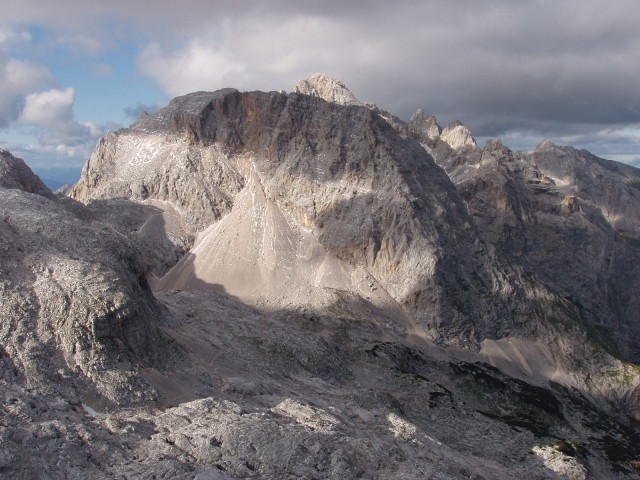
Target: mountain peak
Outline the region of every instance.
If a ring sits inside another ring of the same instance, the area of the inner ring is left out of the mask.
[[[23,160],[14,156],[6,150],[0,149],[0,187],[12,189],[18,189],[26,192],[38,194],[47,197],[53,196],[50,190],[37,175],[33,173]]]
[[[469,148],[477,152],[478,148],[476,142],[468,128],[458,121],[452,121],[443,129],[440,138],[449,145],[452,149],[457,150],[464,148]]]
[[[423,109],[419,108],[412,116],[409,122],[409,130],[419,138],[432,141],[437,140],[442,132],[441,128],[438,124],[434,115],[426,113]]]
[[[548,150],[552,150],[558,148],[558,145],[557,145],[550,140],[545,140],[536,147],[535,150],[536,152]]]
[[[294,92],[309,95],[321,98],[326,101],[342,105],[363,105],[345,85],[342,81],[333,78],[323,73],[316,73],[295,84]]]

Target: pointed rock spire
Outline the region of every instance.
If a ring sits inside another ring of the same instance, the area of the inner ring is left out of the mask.
[[[434,141],[438,139],[441,133],[441,128],[438,124],[435,116],[427,113],[423,109],[419,108],[413,115],[409,121],[409,132],[415,137],[421,140],[430,141]]]
[[[468,128],[458,121],[452,121],[443,130],[440,138],[449,145],[452,149],[457,150],[467,147],[471,148],[473,150],[479,150],[476,142]]]
[[[353,94],[341,81],[334,79],[323,73],[316,73],[297,83],[294,88],[295,92],[321,98],[326,101],[342,105],[364,105]]]

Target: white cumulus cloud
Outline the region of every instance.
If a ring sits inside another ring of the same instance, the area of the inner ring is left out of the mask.
[[[30,146],[31,151],[41,153],[50,153],[60,156],[74,157],[81,156],[88,156],[95,144],[96,139],[104,133],[104,129],[92,122],[80,122],[75,120],[73,109],[75,97],[75,92],[73,88],[69,87],[64,89],[55,88],[42,92],[29,94],[25,97],[24,106],[17,123],[22,126],[35,128],[39,144]]]
[[[49,71],[43,66],[9,57],[0,50],[0,127],[6,126],[17,119],[26,95],[53,83],[53,78]]]
[[[53,89],[43,92],[26,95],[24,107],[19,118],[20,123],[50,128],[57,128],[61,125],[67,124],[71,122],[73,117],[74,89],[70,87],[63,90],[59,89]]]
[[[193,91],[218,89],[222,85],[231,86],[241,78],[245,70],[245,66],[220,50],[197,40],[192,40],[184,48],[166,53],[158,43],[151,43],[142,51],[138,59],[138,68],[144,74],[157,80],[162,89],[171,95],[182,95]]]

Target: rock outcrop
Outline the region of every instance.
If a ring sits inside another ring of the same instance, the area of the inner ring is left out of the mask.
[[[42,182],[38,176],[33,173],[23,160],[15,157],[8,151],[0,149],[0,188],[11,189],[17,189],[36,194],[50,198],[52,197],[52,193],[46,185]]]
[[[531,153],[513,153],[498,141],[488,141],[479,158],[470,155],[465,162],[443,164],[463,196],[481,237],[495,248],[498,255],[510,264],[519,266],[525,271],[539,279],[554,292],[575,306],[576,316],[606,348],[617,356],[636,362],[640,361],[640,309],[639,298],[635,293],[640,286],[640,275],[632,272],[640,259],[640,252],[633,240],[640,236],[637,211],[640,206],[640,191],[634,186],[640,177],[637,169],[597,158],[587,152],[545,143]]]
[[[435,116],[428,114],[422,109],[418,109],[408,122],[408,130],[411,136],[431,145],[432,145],[440,138],[442,131],[441,127],[438,124]]]
[[[453,480],[474,475],[506,480],[513,478],[633,478],[639,437],[630,426],[595,408],[583,394],[556,383],[546,388],[507,376],[476,357],[463,359],[423,346],[411,346],[380,324],[371,311],[345,317],[345,312],[260,312],[221,292],[165,291],[158,295],[177,322],[168,332],[187,349],[191,362],[175,372],[146,371],[156,391],[164,392],[156,408],[91,409],[54,394],[0,381],[0,391],[4,396],[0,472],[9,478],[48,477],[153,477],[235,479],[251,477],[276,479],[294,475],[305,478],[424,478],[425,474]]]
[[[99,199],[112,194],[114,185],[123,193],[138,191],[143,184],[146,198],[172,202],[165,189],[157,187],[156,171],[185,160],[176,153],[168,158],[164,153],[146,156],[143,168],[128,149],[120,153],[117,146],[124,142],[142,146],[154,141],[156,152],[179,145],[185,154],[214,159],[208,171],[196,170],[186,178],[191,186],[174,208],[197,204],[205,188],[229,189],[222,205],[211,207],[216,212],[232,212],[202,232],[195,248],[161,282],[158,288],[201,288],[203,284],[220,285],[249,302],[306,304],[339,288],[384,303],[387,308],[398,309],[419,325],[414,327],[441,343],[478,343],[484,338],[500,338],[516,324],[524,325],[525,309],[509,316],[523,319],[503,321],[513,310],[510,299],[491,293],[514,290],[509,284],[514,277],[495,262],[486,247],[476,239],[462,199],[449,179],[418,144],[397,134],[382,117],[368,107],[342,106],[309,95],[227,91],[192,94],[176,99],[155,115],[142,118],[130,129],[113,134],[99,144],[98,151],[112,152],[90,161],[76,190],[78,199]],[[233,197],[225,178],[244,190]],[[231,172],[226,177],[216,172]]]
[[[474,151],[478,150],[477,145],[469,130],[461,123],[457,121],[455,121],[448,124],[442,131],[440,136],[441,140],[448,144],[453,150],[468,149]]]
[[[23,385],[73,397],[84,396],[92,401],[107,404],[147,402],[153,398],[153,390],[135,387],[141,380],[134,374],[139,365],[168,365],[174,349],[169,339],[159,332],[159,327],[166,322],[163,307],[152,297],[136,249],[108,224],[92,224],[79,218],[77,213],[86,209],[76,205],[69,212],[68,201],[56,200],[48,189],[44,189],[23,162],[12,157],[13,165],[9,172],[20,179],[25,188],[0,188],[0,306],[2,355],[11,360],[9,367],[1,372]],[[13,185],[11,177],[3,174],[0,181],[4,185]],[[43,192],[39,194],[30,193],[27,189]]]
[[[322,73],[317,73],[297,83],[294,88],[293,92],[318,97],[328,102],[335,103],[339,105],[363,105],[345,85],[343,82],[334,79]]]

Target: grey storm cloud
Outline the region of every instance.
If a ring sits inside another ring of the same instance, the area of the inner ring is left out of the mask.
[[[27,25],[35,23],[103,38],[108,46],[114,34],[139,41],[138,72],[151,78],[170,96],[197,89],[214,89],[230,86],[242,89],[290,89],[298,80],[320,70],[342,80],[362,100],[373,102],[406,120],[419,106],[436,115],[442,124],[457,118],[467,125],[477,137],[506,136],[518,141],[540,137],[581,138],[615,127],[626,131],[640,127],[640,11],[635,0],[604,1],[570,0],[559,2],[540,0],[518,1],[336,1],[316,2],[293,0],[227,2],[202,0],[175,2],[138,1],[86,2],[61,1],[57,2],[7,0],[3,10],[4,21]]]

